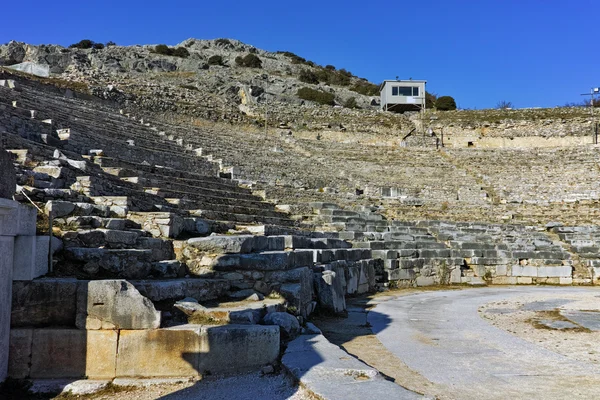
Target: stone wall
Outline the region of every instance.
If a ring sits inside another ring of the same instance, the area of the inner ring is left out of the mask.
[[[11,157],[4,150],[0,149],[0,383],[6,378],[8,366],[8,356],[12,295],[12,285],[13,279],[29,280],[47,272],[48,241],[44,241],[36,235],[36,209],[8,199],[15,193],[16,181],[15,172]]]
[[[6,377],[8,362],[8,354],[12,296],[12,285],[13,277],[17,275],[25,276],[29,271],[30,277],[35,268],[35,257],[22,257],[32,250],[23,247],[28,243],[36,244],[35,227],[36,216],[34,208],[32,213],[30,208],[8,199],[0,199],[0,383]],[[47,260],[47,246],[44,255]],[[5,175],[8,170],[0,170]]]

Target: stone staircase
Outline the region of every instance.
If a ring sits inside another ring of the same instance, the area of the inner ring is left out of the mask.
[[[578,264],[580,249],[574,247],[568,248],[562,236],[555,239],[546,229],[520,225],[468,223],[428,220],[411,222],[386,220],[369,210],[352,211],[340,209],[337,205],[328,203],[313,203],[315,215],[312,220],[323,222],[319,227],[337,232],[338,237],[350,240],[354,246],[371,249],[373,258],[383,260],[384,268],[377,281],[386,286],[422,286],[453,283],[482,284],[524,284],[541,283],[552,284],[591,283],[588,276],[573,273]],[[581,231],[590,232],[584,228],[579,227]],[[599,258],[596,253],[592,257]]]

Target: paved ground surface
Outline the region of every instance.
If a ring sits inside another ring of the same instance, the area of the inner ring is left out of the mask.
[[[434,291],[399,297],[381,297],[376,300],[378,304],[368,313],[368,321],[381,344],[400,361],[400,369],[405,369],[404,373],[419,376],[422,392],[444,398],[469,399],[559,399],[592,398],[600,396],[600,364],[595,357],[583,357],[580,344],[590,345],[588,353],[598,351],[598,341],[592,329],[582,327],[565,331],[553,329],[538,323],[538,319],[564,320],[569,312],[559,312],[575,299],[585,298],[587,303],[579,305],[591,308],[575,310],[593,312],[600,302],[600,289],[567,287],[529,287],[486,288],[456,291]],[[510,315],[495,311],[490,313],[488,309],[498,309],[503,305],[516,312],[525,309],[534,313],[525,319],[517,316],[501,321],[491,321],[486,315]],[[545,336],[552,335],[566,343],[561,346],[544,344]],[[534,310],[543,301],[550,302],[539,311]],[[570,354],[569,347],[574,347],[576,355]],[[593,320],[588,326],[595,326]]]
[[[29,399],[35,400],[50,399],[69,400],[73,399],[88,400],[110,400],[114,399],[125,400],[152,400],[156,399],[167,400],[243,400],[252,399],[287,400],[316,400],[314,396],[303,388],[298,386],[288,377],[282,374],[275,374],[263,375],[259,373],[251,373],[226,377],[212,376],[196,382],[174,382],[158,384],[159,380],[147,380],[148,386],[127,386],[127,380],[121,380],[120,384],[125,386],[116,387],[112,386],[92,394],[80,395],[71,394],[55,396],[24,396],[18,392],[9,397],[0,393],[0,399],[12,399],[16,400]],[[135,385],[142,385],[142,381],[136,381]],[[85,386],[86,381],[81,381],[81,386]]]
[[[289,343],[282,359],[282,363],[289,372],[305,387],[320,398],[332,400],[396,399],[394,400],[416,400],[424,398],[419,394],[415,393],[391,382],[375,369],[351,356],[339,347],[331,343],[317,330],[311,328],[310,333],[304,334]]]

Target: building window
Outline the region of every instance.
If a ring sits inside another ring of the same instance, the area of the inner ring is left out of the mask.
[[[419,96],[419,87],[403,87],[393,86],[392,89],[392,96],[417,97]]]

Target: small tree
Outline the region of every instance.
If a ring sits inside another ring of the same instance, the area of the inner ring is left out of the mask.
[[[172,55],[178,57],[185,58],[189,57],[190,54],[188,50],[184,47],[178,47],[174,49]]]
[[[503,101],[498,102],[496,106],[497,109],[508,110],[506,109],[511,109],[513,108],[513,104],[511,103],[513,102],[501,100]]]
[[[262,62],[259,57],[254,54],[250,53],[251,54],[248,54],[244,57],[239,56],[235,58],[235,63],[239,66],[253,68],[262,68]]]
[[[93,49],[100,50],[105,48],[104,44],[100,43],[94,43],[92,47]]]
[[[320,104],[329,105],[333,105],[336,103],[334,102],[335,96],[331,93],[329,93],[318,90],[313,89],[306,87],[302,87],[304,88],[299,89],[297,93],[298,97],[302,99],[316,102]]]
[[[223,60],[222,56],[218,55],[212,55],[208,60],[208,65],[223,65]]]
[[[94,43],[93,41],[88,39],[84,39],[77,43],[72,44],[68,47],[71,48],[86,49],[90,49],[93,47]]]
[[[344,103],[344,107],[347,108],[355,109],[356,108],[360,108],[357,103],[355,97],[351,97]]]
[[[431,109],[434,108],[436,102],[438,97],[437,94],[433,93],[426,92],[425,99],[426,107],[427,109]]]
[[[164,44],[159,44],[154,47],[153,52],[159,54],[170,56],[180,57],[185,58],[189,56],[190,54],[188,50],[184,47],[171,48]]]
[[[171,55],[171,50],[167,45],[163,44],[159,44],[154,47],[154,52],[158,54],[167,55]]]
[[[106,47],[111,47],[116,46],[116,43],[113,41],[109,41],[106,43]]]
[[[454,98],[450,96],[442,96],[437,99],[435,103],[435,107],[439,110],[443,111],[456,110],[457,107]]]
[[[298,79],[302,82],[312,84],[318,84],[319,80],[317,76],[311,71],[307,69],[303,69],[300,73]]]

